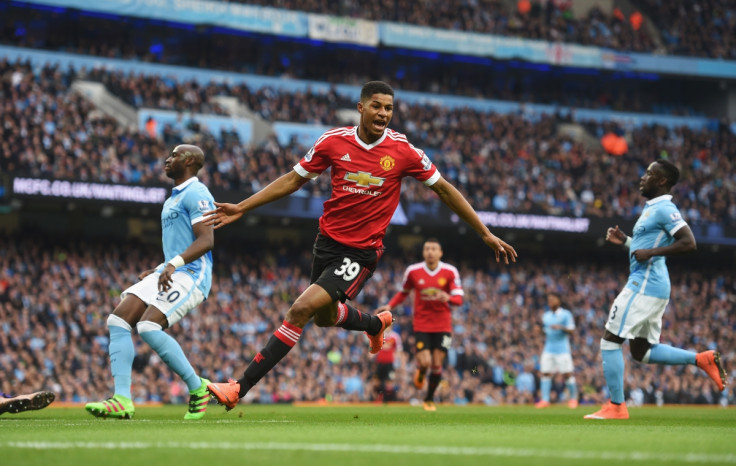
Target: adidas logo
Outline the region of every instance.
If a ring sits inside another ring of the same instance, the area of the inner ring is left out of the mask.
[[[350,161],[352,161],[348,153],[347,153],[339,160],[344,161],[352,162]]]

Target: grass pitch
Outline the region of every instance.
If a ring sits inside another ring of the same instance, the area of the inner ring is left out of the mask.
[[[420,407],[367,405],[308,407],[280,405],[241,405],[227,414],[222,406],[212,405],[202,421],[183,421],[186,406],[137,407],[135,420],[94,419],[80,407],[47,409],[0,417],[0,465],[20,465],[135,465],[177,466],[195,464],[210,466],[241,465],[370,465],[525,465],[530,464],[565,465],[736,464],[736,409],[701,407],[630,408],[631,419],[624,421],[601,421],[583,420],[582,415],[595,411],[599,407],[582,406],[574,411],[562,406],[539,410],[526,406],[439,406],[436,412],[426,413]]]

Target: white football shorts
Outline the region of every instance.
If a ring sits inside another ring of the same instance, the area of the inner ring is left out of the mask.
[[[662,329],[662,318],[669,300],[639,294],[625,287],[616,298],[609,313],[609,317],[605,327],[611,333],[625,339],[642,338],[653,344],[659,343]]]
[[[205,298],[189,274],[178,271],[172,275],[173,282],[169,291],[159,291],[158,284],[160,273],[155,272],[145,277],[140,281],[123,291],[121,295],[121,301],[130,293],[140,298],[147,306],[154,306],[165,314],[170,328],[190,311],[201,303]]]
[[[544,374],[550,374],[557,373],[566,374],[574,372],[573,361],[570,353],[566,353],[556,354],[547,352],[543,352],[540,361],[540,372]]]

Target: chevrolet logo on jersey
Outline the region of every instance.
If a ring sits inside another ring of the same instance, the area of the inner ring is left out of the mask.
[[[357,173],[347,172],[344,178],[346,180],[355,182],[358,186],[367,188],[373,186],[382,186],[386,178],[375,177],[371,175],[373,174],[366,172],[360,171]]]

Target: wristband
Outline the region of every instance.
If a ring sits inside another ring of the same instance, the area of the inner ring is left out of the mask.
[[[627,236],[624,244],[628,249],[630,246],[632,241],[632,237],[628,236]]]
[[[185,262],[181,255],[177,255],[169,261],[167,265],[171,265],[175,267],[175,269],[185,265]]]

